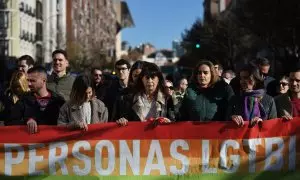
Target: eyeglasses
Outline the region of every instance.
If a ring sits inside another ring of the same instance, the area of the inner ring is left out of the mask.
[[[282,86],[288,86],[288,83],[280,82],[279,85]]]
[[[101,74],[94,74],[94,76],[100,77],[104,76]]]
[[[116,68],[117,71],[124,71],[128,69],[129,68]]]
[[[165,87],[171,90],[174,90],[174,87],[172,86],[167,86]]]

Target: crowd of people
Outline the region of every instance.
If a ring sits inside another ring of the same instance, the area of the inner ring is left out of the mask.
[[[90,73],[84,73],[75,77],[68,73],[67,69],[69,65],[67,53],[63,50],[56,50],[52,53],[53,63],[53,70],[50,75],[43,66],[35,66],[32,57],[26,55],[19,58],[17,62],[18,68],[13,74],[7,88],[0,94],[0,118],[6,126],[15,125],[25,125],[29,133],[38,133],[38,125],[46,125],[63,126],[73,130],[80,129],[88,132],[88,124],[114,122],[121,126],[127,126],[129,121],[156,121],[160,123],[167,124],[179,121],[198,121],[202,122],[217,121],[232,121],[241,128],[248,120],[251,127],[270,119],[279,118],[290,120],[300,115],[300,67],[296,66],[289,74],[276,79],[268,75],[270,64],[267,58],[258,58],[256,64],[247,64],[236,74],[230,70],[223,71],[221,64],[207,60],[202,60],[196,65],[190,78],[182,76],[174,82],[165,78],[159,67],[155,64],[138,60],[132,65],[125,59],[118,60],[115,64],[116,80],[105,77],[101,68],[93,67]]]

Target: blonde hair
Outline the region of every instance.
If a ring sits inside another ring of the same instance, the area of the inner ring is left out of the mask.
[[[14,73],[13,74],[10,81],[8,90],[12,93],[13,102],[16,103],[19,99],[19,97],[18,96],[30,91],[28,84],[27,78],[25,73],[19,71]]]

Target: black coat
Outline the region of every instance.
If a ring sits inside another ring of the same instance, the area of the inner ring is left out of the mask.
[[[290,98],[289,93],[285,93],[287,94],[284,94],[277,96],[274,98],[277,110],[277,116],[280,118],[284,116],[286,114],[285,111],[291,115],[292,115],[292,104]]]
[[[27,120],[31,118],[32,118],[36,121],[38,125],[57,125],[57,120],[59,115],[60,107],[65,103],[64,98],[51,91],[48,92],[51,92],[51,98],[48,104],[44,110],[42,110],[33,93],[29,93],[22,98],[17,103],[13,108],[9,120],[5,122],[5,125],[22,125],[26,124]]]

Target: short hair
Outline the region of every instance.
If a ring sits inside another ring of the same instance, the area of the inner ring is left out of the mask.
[[[30,65],[34,66],[35,62],[33,58],[29,55],[24,55],[20,57],[19,57],[17,61],[18,62],[25,60],[26,60],[26,63],[29,67]]]
[[[130,63],[126,60],[125,59],[121,59],[119,60],[115,63],[115,67],[118,66],[124,65],[125,64],[129,70],[131,67]]]
[[[210,68],[211,78],[211,83],[210,81],[209,86],[213,86],[215,83],[219,81],[219,77],[216,71],[212,62],[210,61],[205,60],[201,60],[194,69],[193,72],[192,76],[191,77],[191,82],[194,84],[198,84],[197,76],[199,67],[203,65],[205,65],[209,67]]]
[[[258,65],[263,66],[269,66],[270,65],[270,61],[266,58],[262,57],[258,57],[257,60],[256,59]]]
[[[66,59],[68,59],[68,56],[66,51],[61,49],[58,49],[52,52],[52,57],[53,59],[55,55],[58,54],[63,54]]]
[[[263,89],[265,88],[264,83],[264,81],[257,66],[251,65],[253,64],[249,64],[245,66],[241,69],[240,73],[244,71],[247,72],[248,72],[250,78],[255,81],[254,90],[259,89]]]
[[[42,66],[35,66],[31,68],[30,68],[27,73],[27,74],[34,73],[41,73],[45,75],[46,78],[47,76],[47,72],[46,68],[45,68]]]
[[[94,97],[95,93],[93,86],[94,87],[91,79],[90,76],[86,75],[79,75],[75,80],[72,86],[72,89],[70,95],[70,103],[74,105],[79,105],[83,104],[86,98],[86,91],[90,86],[93,90],[93,95]]]

